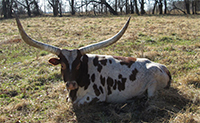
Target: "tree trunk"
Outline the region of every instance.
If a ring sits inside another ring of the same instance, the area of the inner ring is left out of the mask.
[[[123,6],[121,4],[122,1],[120,0],[118,2],[118,6],[120,10],[120,14],[122,15],[122,10]]]
[[[75,15],[75,11],[74,4],[74,0],[71,0],[71,14],[74,15]]]
[[[3,12],[4,18],[7,18],[7,12],[6,1],[4,0],[2,2],[3,8]]]
[[[60,17],[64,16],[62,14],[62,3],[60,1],[59,6],[59,11]]]
[[[53,14],[54,16],[58,16],[58,8],[59,0],[50,0],[52,1],[48,0],[49,3],[53,9]]]
[[[185,5],[187,13],[188,14],[190,14],[190,1],[189,0],[185,0]]]
[[[101,1],[101,14],[103,14],[103,5]]]
[[[35,13],[33,13],[37,16],[40,15],[39,7],[37,2],[36,1],[36,0],[33,1],[33,2],[35,6]]]
[[[155,1],[154,6],[152,12],[152,14],[154,14],[156,6],[157,6],[158,1],[156,0]]]
[[[53,8],[53,14],[54,16],[58,16],[58,6],[56,4]]]
[[[58,11],[59,6],[58,8],[59,4],[59,0],[55,0],[55,7],[54,12],[54,16],[58,16],[59,10]]]
[[[141,0],[141,4],[140,2],[141,6],[141,13],[142,15],[146,13],[144,9],[144,0]]]
[[[96,15],[96,9],[95,11],[96,6],[97,5],[93,4],[93,10],[95,17]]]
[[[136,11],[136,14],[140,15],[139,12],[137,5],[137,0],[134,0],[135,7]]]
[[[2,11],[4,18],[12,18],[12,9],[14,0],[3,0],[2,3],[2,9],[3,13]]]
[[[126,14],[130,13],[128,11],[128,0],[125,0],[125,4]]]
[[[195,14],[197,14],[197,11],[198,7],[197,9],[198,1],[199,0],[195,0],[194,2],[195,6],[194,4],[195,9],[194,7]]]
[[[160,0],[159,3],[159,14],[162,14],[163,13],[162,6],[163,8],[162,0]]]
[[[164,14],[167,14],[167,0],[164,0],[164,4],[165,8],[164,10]]]
[[[132,0],[131,3],[131,14],[134,14],[134,6]]]
[[[197,0],[193,0],[195,1],[192,1],[192,10],[193,14],[197,14]]]
[[[104,6],[104,11],[107,15],[107,8],[108,7]]]
[[[11,0],[9,4],[8,13],[8,18],[12,18],[12,14],[13,2],[15,0]]]
[[[86,9],[85,7],[86,11],[85,9],[86,15],[87,15],[88,10],[87,9],[88,5],[87,0],[85,0],[86,4]]]
[[[117,13],[117,0],[115,0],[115,10]]]
[[[26,2],[26,8],[28,13],[27,13],[29,17],[31,17],[31,13],[29,1],[28,0],[24,1]]]

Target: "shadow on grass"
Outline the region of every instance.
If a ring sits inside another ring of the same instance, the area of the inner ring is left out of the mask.
[[[155,98],[151,99],[146,104],[147,98],[147,96],[143,96],[142,98],[135,98],[130,101],[131,102],[118,104],[100,103],[86,106],[75,109],[75,112],[77,119],[78,122],[88,122],[86,123],[93,122],[114,122],[112,123],[119,122],[167,122],[173,115],[174,114],[179,112],[185,109],[185,108],[190,102],[190,100],[185,98],[179,94],[177,89],[171,88],[168,90],[162,90],[162,92],[159,92]]]

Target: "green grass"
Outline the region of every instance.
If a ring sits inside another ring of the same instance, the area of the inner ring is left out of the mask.
[[[156,97],[150,100],[147,106],[143,106],[147,97],[133,100],[131,103],[115,104],[96,104],[87,106],[80,109],[73,109],[72,104],[66,101],[67,96],[67,92],[60,73],[60,66],[53,66],[48,63],[49,59],[56,56],[29,46],[22,41],[19,41],[20,37],[14,19],[8,20],[2,20],[0,24],[0,56],[0,122],[91,122],[157,122],[200,122],[200,60],[200,34],[199,30],[200,26],[199,18],[172,16],[154,17],[156,16],[133,16],[128,29],[122,38],[116,43],[108,47],[92,52],[95,54],[106,54],[118,56],[139,57],[146,57],[153,61],[165,64],[171,72],[173,78],[172,87],[168,90],[163,90],[158,93]],[[63,48],[72,49],[77,48],[109,38],[118,32],[129,17],[125,16],[118,17],[110,16],[108,17],[98,17],[94,18],[80,17],[69,17],[57,18],[47,17],[20,19],[27,33],[34,39]]]

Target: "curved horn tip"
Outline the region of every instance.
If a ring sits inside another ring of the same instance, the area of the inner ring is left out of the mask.
[[[131,15],[128,19],[126,24],[124,25],[127,25],[128,23],[128,26],[131,19]]]
[[[106,47],[114,43],[120,39],[125,32],[128,27],[131,17],[129,17],[129,18],[124,26],[117,34],[110,38],[106,40],[102,41],[101,42],[89,45],[88,45],[84,47],[79,48],[79,49],[83,55],[84,54],[89,53],[89,52],[97,50],[101,48]]]
[[[24,30],[18,17],[16,13],[15,12],[15,17],[17,24],[18,29],[21,36],[21,37],[24,41],[25,42],[29,45],[40,49],[42,50],[46,50],[44,51],[50,52],[54,54],[59,55],[61,50],[60,49],[60,48],[50,45],[34,40],[28,36]]]
[[[131,18],[131,15],[128,20],[129,22]]]

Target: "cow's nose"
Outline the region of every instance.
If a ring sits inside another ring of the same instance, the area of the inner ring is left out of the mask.
[[[74,81],[70,82],[68,82],[67,81],[66,86],[68,90],[73,90],[78,88],[78,86],[76,82]]]

